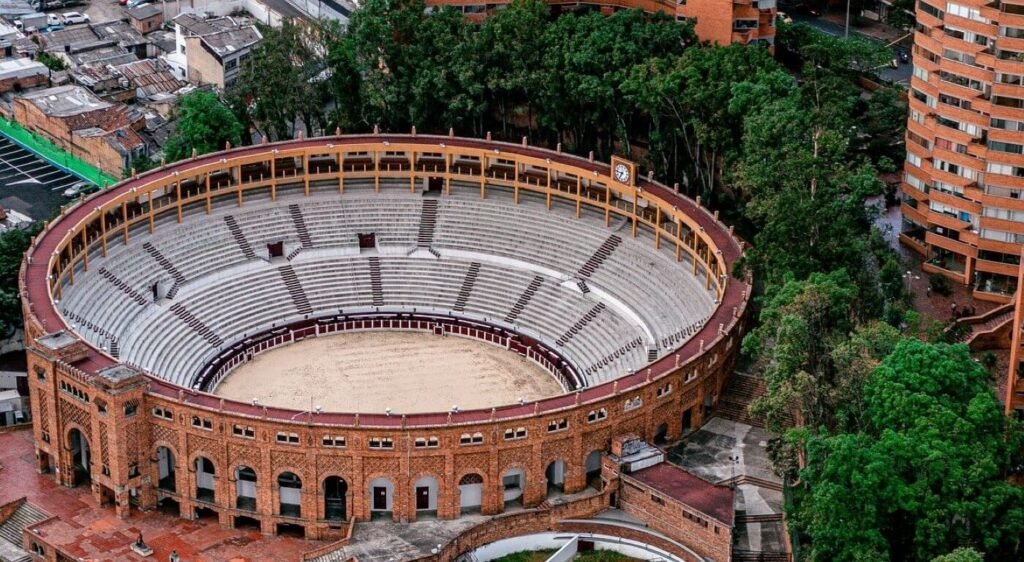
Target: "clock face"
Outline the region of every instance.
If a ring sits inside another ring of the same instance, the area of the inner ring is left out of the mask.
[[[623,164],[616,164],[614,171],[614,175],[616,180],[622,183],[628,183],[630,179],[631,175],[630,169],[627,165]]]

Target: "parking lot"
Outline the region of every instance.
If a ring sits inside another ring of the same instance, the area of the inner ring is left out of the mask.
[[[68,201],[62,195],[63,191],[80,180],[75,176],[64,171],[21,147],[6,137],[0,135],[0,206],[21,212],[36,220],[47,219],[55,213],[61,204]]]

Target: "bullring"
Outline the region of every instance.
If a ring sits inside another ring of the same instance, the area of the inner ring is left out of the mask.
[[[714,215],[674,190],[637,176],[635,167],[617,178],[610,165],[535,147],[482,140],[416,135],[364,135],[299,140],[237,149],[184,161],[125,181],[63,213],[34,242],[21,273],[38,467],[68,486],[88,482],[96,499],[126,516],[133,506],[177,505],[183,517],[215,516],[224,526],[255,522],[266,534],[297,528],[310,538],[330,538],[351,518],[455,518],[466,512],[497,513],[515,505],[536,506],[551,494],[573,493],[599,483],[600,457],[614,436],[631,432],[660,443],[701,424],[738,352],[749,286],[731,274],[743,246]],[[273,348],[342,331],[417,331],[443,337],[467,337],[519,353],[551,374],[564,391],[554,396],[479,409],[450,408],[430,413],[370,410],[341,412],[226,399],[215,394],[218,382],[234,368]]]

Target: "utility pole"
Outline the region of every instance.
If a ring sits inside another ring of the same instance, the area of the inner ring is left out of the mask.
[[[844,38],[849,38],[850,16],[850,8],[851,0],[846,0],[846,10],[845,25]]]

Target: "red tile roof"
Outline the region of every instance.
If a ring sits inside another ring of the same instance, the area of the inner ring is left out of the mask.
[[[631,478],[710,517],[732,526],[734,519],[734,492],[731,488],[710,483],[672,464],[664,462],[624,476],[627,479]]]

